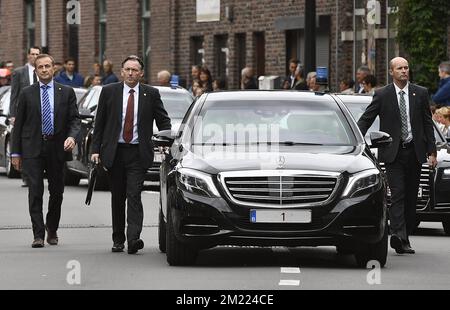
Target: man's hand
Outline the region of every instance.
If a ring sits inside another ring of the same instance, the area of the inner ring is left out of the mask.
[[[437,158],[435,154],[433,154],[428,157],[428,161],[429,165],[433,168],[435,168],[437,164]]]
[[[11,162],[15,170],[20,171],[22,170],[22,160],[20,156],[13,156],[15,157],[11,157]]]
[[[95,164],[99,164],[100,163],[100,159],[99,154],[92,154],[91,157],[91,161],[95,163]]]
[[[15,117],[10,117],[9,120],[10,125],[13,126],[14,126],[15,121]]]
[[[71,152],[72,151],[76,144],[75,139],[71,137],[69,137],[65,140],[64,145],[64,151],[69,152]]]

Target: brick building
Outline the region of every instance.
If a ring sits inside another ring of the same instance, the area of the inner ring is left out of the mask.
[[[289,57],[296,57],[305,63],[305,0],[108,0],[0,0],[0,60],[11,60],[18,66],[25,62],[27,47],[34,45],[44,46],[59,62],[70,56],[78,60],[78,70],[84,75],[92,73],[92,64],[108,57],[115,65],[114,72],[118,74],[121,60],[128,54],[136,54],[145,58],[147,78],[151,83],[155,81],[157,72],[164,69],[179,75],[183,81],[190,83],[190,68],[192,64],[204,64],[209,67],[214,77],[226,78],[231,89],[239,86],[240,70],[247,64],[256,69],[258,75],[286,76]],[[399,50],[394,41],[396,10],[389,0],[356,0],[352,1],[316,0],[316,65],[328,68],[330,88],[336,90],[340,78],[348,76],[353,77],[358,66],[365,63],[375,72],[381,84],[388,81],[387,60],[397,54]],[[375,6],[368,9],[368,1]]]

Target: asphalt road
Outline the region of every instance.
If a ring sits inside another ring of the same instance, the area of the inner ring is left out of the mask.
[[[110,194],[106,192],[95,192],[90,208],[83,205],[87,186],[85,180],[79,187],[66,187],[59,233],[60,244],[39,249],[31,249],[32,235],[27,203],[27,189],[20,186],[21,181],[8,179],[0,173],[0,289],[37,289],[80,290],[90,289],[199,290],[308,290],[313,289],[330,290],[345,289],[368,290],[403,289],[448,289],[450,285],[450,256],[449,237],[445,236],[440,223],[422,223],[417,235],[411,237],[411,241],[418,254],[412,255],[398,255],[390,248],[387,266],[380,271],[356,268],[353,256],[338,256],[334,247],[304,248],[285,248],[219,247],[201,252],[195,266],[185,267],[171,267],[167,264],[165,255],[159,252],[157,245],[157,228],[158,194],[153,186],[147,186],[143,198],[145,216],[142,237],[146,247],[136,255],[110,252],[111,244]],[[48,196],[45,192],[44,207]]]

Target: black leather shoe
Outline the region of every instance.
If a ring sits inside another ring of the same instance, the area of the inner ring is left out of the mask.
[[[135,239],[137,240],[130,240],[128,243],[128,254],[134,254],[138,252],[138,250],[140,250],[144,247],[144,243],[143,240],[139,239]]]
[[[404,249],[404,253],[409,254],[415,254],[415,250],[411,248],[412,247],[408,244],[405,244],[403,248]]]
[[[405,250],[404,245],[402,241],[399,237],[395,235],[391,235],[390,241],[390,245],[396,252],[396,253],[400,254],[404,254],[405,252]]]
[[[34,240],[32,244],[32,248],[40,248],[44,247],[44,240],[39,238],[38,238],[34,239]]]
[[[114,243],[112,248],[111,251],[114,252],[122,252],[124,251],[124,247],[125,247],[123,243]]]

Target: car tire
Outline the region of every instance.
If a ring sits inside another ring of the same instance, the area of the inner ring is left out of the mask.
[[[447,221],[442,221],[442,223],[445,234],[450,236],[450,220],[445,220]]]
[[[171,211],[175,206],[176,202],[175,192],[174,189],[170,189],[168,194],[167,201],[168,207],[167,213],[166,240],[166,251],[167,261],[169,265],[174,266],[185,266],[194,264],[196,260],[198,254],[198,250],[191,247],[183,243],[178,240],[175,234],[173,218]]]
[[[20,178],[21,175],[20,172],[15,169],[12,164],[10,154],[10,142],[11,141],[7,140],[5,150],[5,160],[6,176],[9,178]]]
[[[78,186],[80,182],[81,178],[79,175],[75,174],[68,169],[67,164],[65,164],[64,179],[64,184],[67,186]]]
[[[166,253],[166,223],[164,220],[162,209],[160,207],[159,214],[158,232],[158,236],[159,248],[160,252],[165,253]]]
[[[358,267],[363,268],[367,268],[367,263],[372,260],[378,261],[380,267],[384,267],[386,263],[387,259],[388,249],[388,227],[386,222],[383,237],[379,242],[371,244],[359,244],[355,249],[355,256]]]

